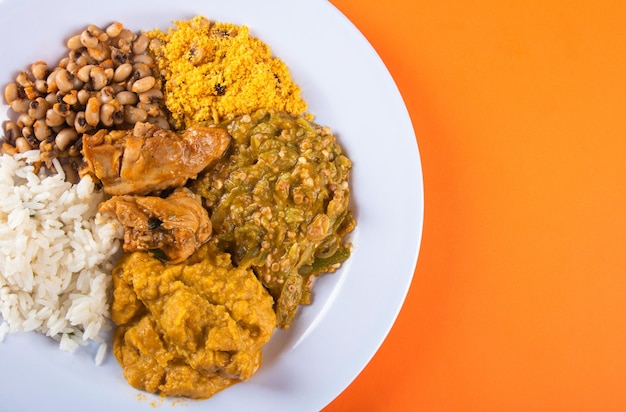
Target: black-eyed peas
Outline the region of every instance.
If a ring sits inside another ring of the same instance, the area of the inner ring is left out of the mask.
[[[60,150],[64,150],[76,141],[78,137],[75,129],[68,127],[63,129],[56,135],[55,140],[56,147]]]
[[[10,83],[6,86],[4,94],[5,98],[5,99],[9,104],[14,101],[16,101],[19,97],[19,92],[18,85],[15,83]]]
[[[47,140],[51,135],[51,130],[44,119],[38,119],[40,120],[36,120],[33,126],[34,133],[37,139],[37,140],[42,141]]]
[[[34,100],[30,101],[28,110],[27,115],[34,119],[41,119],[45,117],[48,109],[50,105],[44,98],[39,97]]]
[[[30,144],[26,138],[22,136],[21,136],[17,138],[15,142],[15,146],[18,152],[22,153],[32,149],[31,145]]]
[[[43,159],[59,158],[68,163],[70,156],[75,164],[80,156],[81,141],[83,133],[93,133],[99,129],[131,128],[136,122],[150,122],[169,129],[154,58],[148,52],[150,40],[145,33],[134,33],[117,21],[104,28],[89,24],[82,32],[66,39],[67,54],[61,58],[56,66],[49,66],[45,61],[36,61],[29,66],[28,70],[20,72],[4,89],[4,98],[17,116],[15,121],[8,121],[3,124],[3,151],[23,151],[37,148],[42,151]]]
[[[128,78],[131,74],[133,70],[133,66],[129,63],[123,63],[116,68],[114,72],[113,81],[116,82],[122,82],[128,79]]]

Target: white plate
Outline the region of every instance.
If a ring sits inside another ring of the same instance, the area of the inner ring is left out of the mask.
[[[358,224],[353,236],[354,254],[339,272],[318,279],[314,291],[314,304],[301,310],[293,327],[287,331],[277,331],[264,351],[264,365],[250,381],[238,384],[205,401],[174,401],[144,394],[128,386],[116,361],[110,354],[100,367],[93,364],[93,351],[83,350],[72,355],[58,350],[55,342],[34,334],[10,334],[0,346],[0,410],[72,411],[85,408],[90,411],[153,411],[156,404],[162,409],[229,411],[312,411],[321,409],[346,388],[375,354],[394,322],[407,293],[417,260],[423,221],[423,186],[419,153],[409,116],[394,82],[375,51],[355,27],[329,3],[323,0],[279,1],[108,0],[94,3],[72,0],[62,2],[11,0],[0,0],[0,83],[3,87],[31,63],[42,59],[56,65],[63,50],[64,40],[90,23],[103,26],[117,19],[133,30],[170,27],[172,20],[187,19],[199,14],[214,20],[248,25],[252,35],[262,38],[289,67],[318,123],[331,126],[353,163],[352,190]],[[0,122],[7,118],[7,105],[1,103]]]

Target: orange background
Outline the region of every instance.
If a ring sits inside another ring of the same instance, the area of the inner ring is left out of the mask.
[[[369,40],[385,62],[405,100],[417,135],[423,166],[425,193],[425,220],[421,251],[410,293],[391,333],[363,373],[324,411],[626,411],[626,163],[626,2],[605,0],[415,1],[331,0]]]

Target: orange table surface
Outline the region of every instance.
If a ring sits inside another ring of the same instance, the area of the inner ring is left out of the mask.
[[[376,355],[357,378],[325,411],[626,411],[626,99],[626,2],[597,0],[563,1],[547,0],[411,1],[331,0],[356,25],[381,56],[403,95],[415,129],[423,166],[425,197],[425,216],[421,250],[411,288],[394,327]]]

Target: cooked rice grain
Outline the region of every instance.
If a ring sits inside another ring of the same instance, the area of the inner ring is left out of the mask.
[[[111,281],[110,274],[113,267],[112,258],[121,247],[122,228],[116,220],[96,212],[104,194],[96,190],[93,181],[86,176],[76,186],[66,182],[64,174],[46,175],[42,172],[36,173],[33,165],[39,158],[39,150],[34,150],[13,156],[3,154],[0,159],[0,259],[0,342],[9,333],[21,331],[36,331],[58,340],[61,349],[72,352],[77,348],[93,341],[101,345],[96,356],[96,363],[103,361],[106,345],[102,335],[111,329],[109,317],[108,296]],[[62,170],[56,159],[56,170]]]

